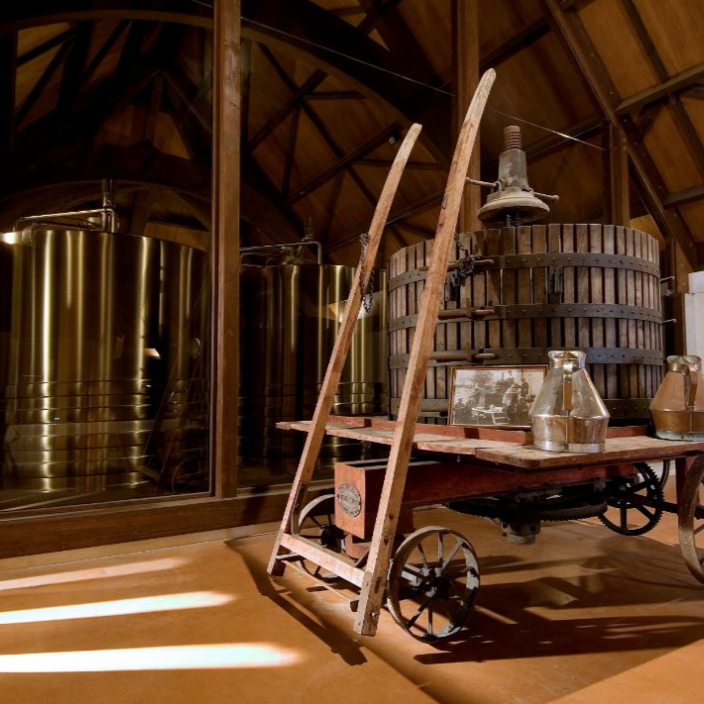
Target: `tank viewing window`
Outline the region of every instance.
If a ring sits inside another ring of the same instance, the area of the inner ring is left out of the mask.
[[[0,296],[0,513],[211,492],[210,393],[212,338],[211,176],[212,166],[212,25],[201,8],[203,22],[101,19],[29,27],[14,33],[10,45],[16,65],[13,134],[0,194]]]

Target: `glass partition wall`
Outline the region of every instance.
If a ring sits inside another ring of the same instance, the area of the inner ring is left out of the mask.
[[[0,197],[0,516],[26,511],[210,493],[213,488],[210,453],[213,257],[211,216],[213,109],[213,11],[199,8],[199,22],[103,18],[84,19],[27,27],[0,37],[15,67],[10,142]]]

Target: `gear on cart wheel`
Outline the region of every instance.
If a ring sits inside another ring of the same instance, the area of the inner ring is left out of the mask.
[[[645,534],[654,528],[660,521],[664,512],[661,505],[664,500],[661,480],[646,462],[639,462],[634,465],[637,471],[636,475],[622,478],[611,483],[607,493],[607,510],[598,517],[602,523],[614,532],[624,535],[637,536]],[[646,499],[649,505],[643,505],[639,499]]]

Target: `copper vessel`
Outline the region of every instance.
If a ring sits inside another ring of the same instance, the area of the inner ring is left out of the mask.
[[[534,446],[540,449],[557,452],[567,451],[574,452],[594,453],[603,451],[609,420],[609,414],[585,367],[586,355],[583,351],[549,351],[550,368],[530,411]]]
[[[704,381],[700,356],[671,356],[667,357],[668,371],[653,400],[650,409],[657,436],[667,440],[704,441]]]

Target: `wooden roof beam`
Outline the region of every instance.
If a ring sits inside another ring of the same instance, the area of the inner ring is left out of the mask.
[[[58,105],[59,112],[67,113],[71,111],[76,97],[83,84],[85,66],[93,30],[93,22],[81,21],[78,26],[75,38],[71,40],[70,47],[66,56],[59,90]]]
[[[704,63],[695,66],[655,86],[649,88],[620,102],[615,108],[616,115],[621,116],[632,113],[636,110],[667,96],[678,93],[689,88],[704,78]]]
[[[106,19],[125,20],[139,20],[182,24],[213,28],[213,10],[205,4],[184,0],[156,0],[146,3],[142,0],[73,0],[69,3],[58,3],[54,0],[25,0],[21,2],[3,3],[2,15],[0,19],[0,34],[16,31],[33,27],[61,23],[68,23]]]
[[[664,200],[664,204],[665,208],[675,208],[699,201],[704,200],[704,184],[702,184],[674,192],[669,193]]]
[[[573,12],[562,12],[557,0],[543,0],[544,8],[550,13],[605,115],[614,126],[623,130],[626,136],[629,155],[635,171],[643,187],[643,195],[648,209],[663,233],[669,235],[679,243],[689,262],[696,267],[697,255],[696,245],[691,233],[678,213],[665,209],[663,201],[667,193],[665,185],[653,161],[644,145],[637,141],[635,126],[631,117],[617,112],[622,103],[617,90],[606,68],[600,58],[578,14]]]
[[[319,188],[326,183],[340,171],[351,165],[358,159],[372,152],[389,140],[390,137],[400,131],[401,126],[398,122],[394,122],[383,129],[366,142],[345,155],[334,164],[297,190],[288,200],[289,204],[294,204]]]

